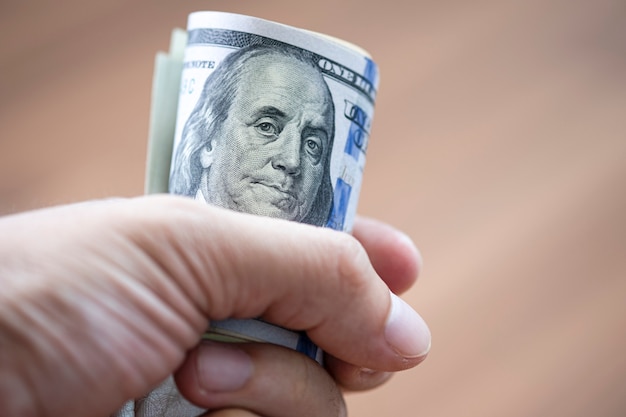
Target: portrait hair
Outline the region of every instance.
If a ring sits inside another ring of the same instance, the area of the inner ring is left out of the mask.
[[[211,150],[213,139],[217,147],[222,136],[221,129],[231,110],[232,101],[237,94],[249,61],[259,57],[277,55],[293,59],[310,66],[320,73],[320,77],[327,94],[333,122],[329,128],[328,149],[322,161],[323,167],[322,179],[316,196],[311,196],[314,200],[310,210],[301,222],[321,226],[326,225],[333,202],[333,190],[330,175],[330,162],[334,138],[334,107],[330,90],[316,65],[311,53],[297,48],[284,45],[256,44],[238,50],[228,55],[207,78],[199,98],[184,126],[180,142],[174,151],[168,192],[191,197],[195,197],[198,192],[205,169],[200,159],[203,149]]]

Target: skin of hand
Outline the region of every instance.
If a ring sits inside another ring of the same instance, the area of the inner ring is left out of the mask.
[[[419,254],[407,236],[380,222],[358,218],[352,235],[287,221],[237,213],[174,196],[155,196],[83,203],[0,217],[0,414],[8,416],[107,416],[128,400],[143,396],[173,372],[181,394],[213,416],[343,416],[346,412],[340,388],[357,390],[373,388],[388,379],[389,373],[414,367],[424,359],[430,347],[430,332],[421,317],[393,293],[404,291],[415,282],[421,262]],[[307,331],[310,338],[326,352],[326,370],[298,352],[267,344],[224,344],[199,341],[210,319],[260,317],[290,329]]]

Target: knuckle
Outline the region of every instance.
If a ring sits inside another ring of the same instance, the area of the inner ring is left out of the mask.
[[[370,267],[369,258],[365,250],[358,240],[346,234],[337,239],[335,250],[336,256],[336,268],[337,276],[343,287],[351,288],[353,291],[357,291],[365,285],[367,273]]]

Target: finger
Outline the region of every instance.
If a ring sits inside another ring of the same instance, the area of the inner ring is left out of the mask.
[[[336,358],[331,355],[325,355],[324,362],[325,367],[336,382],[343,389],[349,391],[362,391],[376,388],[389,380],[393,376],[393,372],[387,372],[359,366],[347,362]]]
[[[274,417],[290,417],[296,415],[304,417],[323,416],[346,416],[346,409],[341,393],[328,373],[314,361],[294,351],[280,347],[264,344],[226,344],[214,342],[202,342],[199,346],[190,352],[182,367],[174,374],[179,391],[190,401],[197,405],[208,409],[235,408],[250,410],[261,415],[270,415]],[[227,411],[225,415],[240,416],[240,411]]]
[[[353,234],[360,242],[366,250],[375,270],[393,292],[400,293],[408,289],[416,280],[422,267],[422,259],[419,251],[408,236],[394,228],[382,222],[373,219],[362,217],[356,217]],[[371,389],[379,386],[391,378],[392,373],[357,366],[329,355],[325,356],[325,366],[337,382],[345,389],[358,391]],[[426,359],[425,354],[421,359]]]
[[[422,267],[422,256],[412,241],[407,235],[384,223],[373,219],[359,216],[355,221],[353,235],[363,246],[368,254],[374,268],[379,275],[394,293],[402,293],[414,284]]]
[[[410,306],[392,294],[373,268],[362,245],[348,234],[291,222],[241,214],[201,204],[188,199],[168,197],[137,198],[133,205],[124,205],[128,217],[117,216],[118,225],[128,233],[133,233],[137,242],[167,273],[165,278],[172,276],[178,277],[178,285],[202,315],[213,319],[262,317],[273,323],[295,330],[305,330],[320,347],[339,359],[373,369],[392,371],[409,368],[417,364],[430,347],[430,334],[424,321]],[[170,286],[161,288],[152,276],[151,287],[165,299],[176,296]]]

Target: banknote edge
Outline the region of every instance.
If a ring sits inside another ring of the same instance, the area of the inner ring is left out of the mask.
[[[180,84],[182,73],[184,51],[187,39],[187,34],[185,30],[177,28],[172,31],[170,42],[170,48],[168,53],[158,52],[155,57],[151,98],[151,102],[144,190],[144,194],[167,193],[170,168],[176,123]]]

